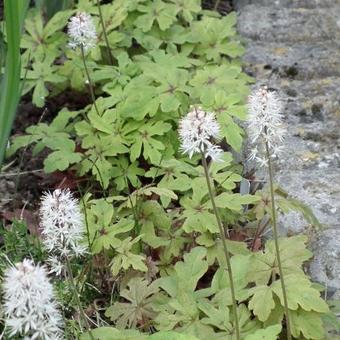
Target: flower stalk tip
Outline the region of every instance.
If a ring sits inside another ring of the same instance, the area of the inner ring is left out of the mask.
[[[41,200],[40,213],[40,224],[43,241],[42,242],[45,248],[50,255],[49,262],[52,271],[59,275],[63,269],[67,259],[84,255],[87,251],[87,247],[83,243],[85,231],[83,218],[78,200],[74,198],[69,189],[56,189],[53,193],[48,192],[44,194]]]
[[[68,24],[69,46],[74,49],[78,47],[82,48],[86,52],[95,46],[97,41],[97,35],[94,23],[92,17],[88,13],[80,12],[73,16],[70,20]]]
[[[282,106],[282,102],[276,93],[272,91],[268,91],[267,87],[263,87],[250,94],[248,101],[248,119],[247,130],[249,139],[252,146],[250,153],[249,160],[254,160],[262,166],[268,166],[267,152],[265,146],[268,145],[270,156],[273,160],[281,154],[283,141],[286,134],[286,130],[283,125]]]
[[[188,154],[190,158],[196,153],[200,154],[203,153],[206,157],[210,156],[213,161],[220,161],[223,152],[221,148],[212,141],[218,140],[220,135],[220,127],[215,117],[214,113],[205,111],[199,107],[191,107],[191,111],[180,121],[179,132],[181,143],[181,149],[184,153]]]
[[[63,324],[62,318],[56,303],[52,285],[48,279],[46,271],[44,267],[38,265],[34,265],[31,260],[26,259],[12,267],[8,268],[5,272],[3,285],[4,299],[3,309],[5,318],[6,326],[9,332],[9,337],[20,336],[26,339],[53,339],[58,340],[63,338],[61,329]]]

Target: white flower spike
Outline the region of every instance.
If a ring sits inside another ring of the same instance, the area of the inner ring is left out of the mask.
[[[69,46],[74,49],[78,47],[83,48],[85,53],[86,52],[95,46],[97,41],[97,35],[94,23],[92,18],[88,13],[80,12],[71,18],[68,24]]]
[[[286,131],[283,126],[282,117],[282,104],[279,98],[275,92],[268,91],[266,86],[258,90],[253,92],[248,101],[248,107],[249,111],[247,128],[250,141],[253,147],[249,159],[257,161],[262,166],[267,166],[266,149],[266,142],[267,144],[272,158],[276,158],[282,151],[282,145]]]
[[[180,122],[179,132],[181,143],[181,148],[184,153],[188,154],[190,158],[196,153],[200,153],[203,152],[206,157],[210,156],[213,161],[219,161],[223,152],[220,147],[212,142],[212,139],[219,139],[220,129],[218,122],[216,120],[214,113],[206,112],[199,107],[191,107],[191,111]]]
[[[42,232],[43,244],[50,256],[49,262],[53,272],[59,275],[62,271],[66,258],[78,257],[86,253],[87,248],[82,242],[84,238],[85,230],[82,216],[78,200],[74,198],[69,189],[57,189],[52,193],[46,192],[41,199],[40,214],[40,224]]]
[[[21,338],[32,340],[36,339],[49,340],[58,340],[63,338],[61,329],[63,324],[62,318],[55,302],[55,298],[52,284],[49,282],[45,268],[40,266],[35,266],[32,261],[26,259],[22,262],[17,264],[13,267],[8,268],[5,272],[3,285],[4,297],[3,311],[5,316],[6,328],[9,332],[9,337],[19,336]]]

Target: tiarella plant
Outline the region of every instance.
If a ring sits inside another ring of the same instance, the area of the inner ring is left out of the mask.
[[[40,209],[40,218],[41,222],[40,226],[43,245],[49,255],[49,259],[51,271],[59,275],[63,272],[65,266],[70,258],[82,256],[86,251],[86,245],[82,244],[85,234],[84,219],[81,213],[78,201],[74,198],[69,190],[63,190],[57,189],[52,193],[45,193],[42,198]]]
[[[275,94],[264,89],[250,96],[248,123],[243,122],[247,118],[250,77],[242,72],[240,57],[244,51],[235,30],[236,14],[221,16],[215,12],[201,9],[201,0],[125,0],[105,1],[79,0],[73,9],[57,12],[48,22],[38,9],[31,9],[25,24],[25,33],[22,40],[24,91],[31,94],[33,103],[39,107],[66,91],[82,99],[83,105],[74,110],[66,103],[55,117],[26,128],[26,134],[13,138],[8,155],[30,144],[33,157],[40,153],[44,160],[44,173],[63,172],[67,183],[78,189],[78,194],[62,188],[44,195],[41,206],[40,261],[53,264],[51,274],[65,318],[65,337],[72,339],[202,339],[213,338],[254,340],[283,338],[322,339],[325,335],[322,318],[329,315],[328,306],[320,296],[320,287],[312,283],[304,271],[304,263],[313,256],[306,248],[308,238],[303,236],[278,238],[276,216],[292,209],[302,213],[310,224],[319,225],[311,210],[274,185],[271,163],[278,154],[282,135],[280,106]],[[243,190],[243,163],[238,161],[246,135],[245,124],[253,147],[249,158],[269,167],[270,185],[261,187],[255,192]],[[263,242],[263,233],[272,225],[274,239]],[[20,243],[20,256],[37,256],[35,251],[25,251]],[[4,230],[8,240],[14,231]]]
[[[257,146],[252,150],[250,159],[254,159],[262,165],[267,166],[268,170],[270,191],[272,229],[274,238],[276,255],[276,260],[280,279],[285,312],[287,331],[287,339],[291,340],[291,327],[287,294],[287,288],[285,283],[278,239],[279,239],[276,215],[276,211],[274,189],[274,180],[272,162],[272,158],[279,155],[282,147],[282,143],[285,135],[285,130],[282,126],[282,106],[275,93],[267,91],[267,88],[262,88],[249,97],[249,107],[248,130],[251,142]],[[262,148],[264,156],[260,156]]]
[[[225,230],[221,221],[219,213],[216,205],[214,189],[211,184],[211,179],[207,162],[207,158],[210,157],[214,161],[219,161],[222,154],[222,149],[211,141],[212,138],[219,138],[220,128],[215,118],[213,113],[205,112],[199,108],[193,108],[184,119],[180,122],[180,136],[182,143],[181,147],[184,153],[188,153],[191,158],[194,153],[199,153],[201,156],[209,194],[209,196],[220,234],[226,261],[233,307],[235,326],[236,339],[239,340],[240,338],[239,320],[237,310],[237,304],[236,300],[234,282],[231,265],[229,252],[226,241]]]
[[[50,271],[60,275],[64,272],[64,275],[68,277],[81,316],[84,324],[91,333],[90,326],[83,310],[74,278],[70,260],[74,257],[78,257],[86,253],[87,247],[81,243],[84,238],[84,224],[83,217],[81,213],[78,201],[74,198],[69,190],[63,190],[57,189],[52,193],[45,193],[42,198],[40,210],[41,228],[41,232],[43,245],[49,255],[48,262],[51,269]]]

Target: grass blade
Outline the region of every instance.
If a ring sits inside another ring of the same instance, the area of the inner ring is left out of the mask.
[[[5,26],[6,32],[7,48],[5,60],[5,67],[0,86],[0,167],[1,167],[4,157],[9,136],[16,112],[17,107],[20,97],[20,72],[21,68],[20,41],[22,28],[29,2],[28,0],[5,0],[4,4]]]

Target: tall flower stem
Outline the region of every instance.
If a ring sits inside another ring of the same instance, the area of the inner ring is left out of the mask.
[[[237,305],[235,293],[235,289],[234,285],[231,265],[230,256],[227,247],[225,233],[216,205],[214,195],[210,181],[210,177],[208,167],[206,160],[206,156],[202,151],[202,160],[208,189],[210,198],[219,229],[225,256],[226,260],[228,273],[230,283],[231,297],[232,295],[233,310],[235,319],[235,323],[236,339],[238,340],[242,339],[240,337],[239,321],[237,311]]]
[[[97,3],[100,20],[103,32],[105,43],[107,47],[109,55],[110,63],[112,66],[114,63],[113,58],[110,47],[104,22],[101,8],[100,1],[101,0],[97,0]]]
[[[68,258],[66,258],[66,268],[68,273],[69,279],[69,281],[75,297],[76,299],[76,303],[77,303],[80,315],[86,328],[89,333],[91,340],[95,340],[91,331],[91,329],[88,321],[84,311],[82,307],[77,288],[76,287],[76,286],[70,262]]]
[[[82,58],[86,75],[90,93],[93,104],[98,115],[99,116],[101,116],[99,112],[98,108],[96,104],[96,99],[95,97],[93,85],[91,80],[88,68],[86,63],[86,59],[84,49],[84,48],[82,45],[80,46]]]
[[[283,297],[285,314],[286,318],[287,335],[287,339],[290,340],[292,339],[291,335],[291,331],[288,305],[286,289],[284,279],[280,254],[278,239],[278,235],[276,215],[275,198],[274,196],[273,173],[270,150],[268,143],[267,141],[265,144],[268,163],[268,168],[270,188],[271,201],[272,217],[272,226],[274,237],[276,256],[278,264],[279,273]]]

